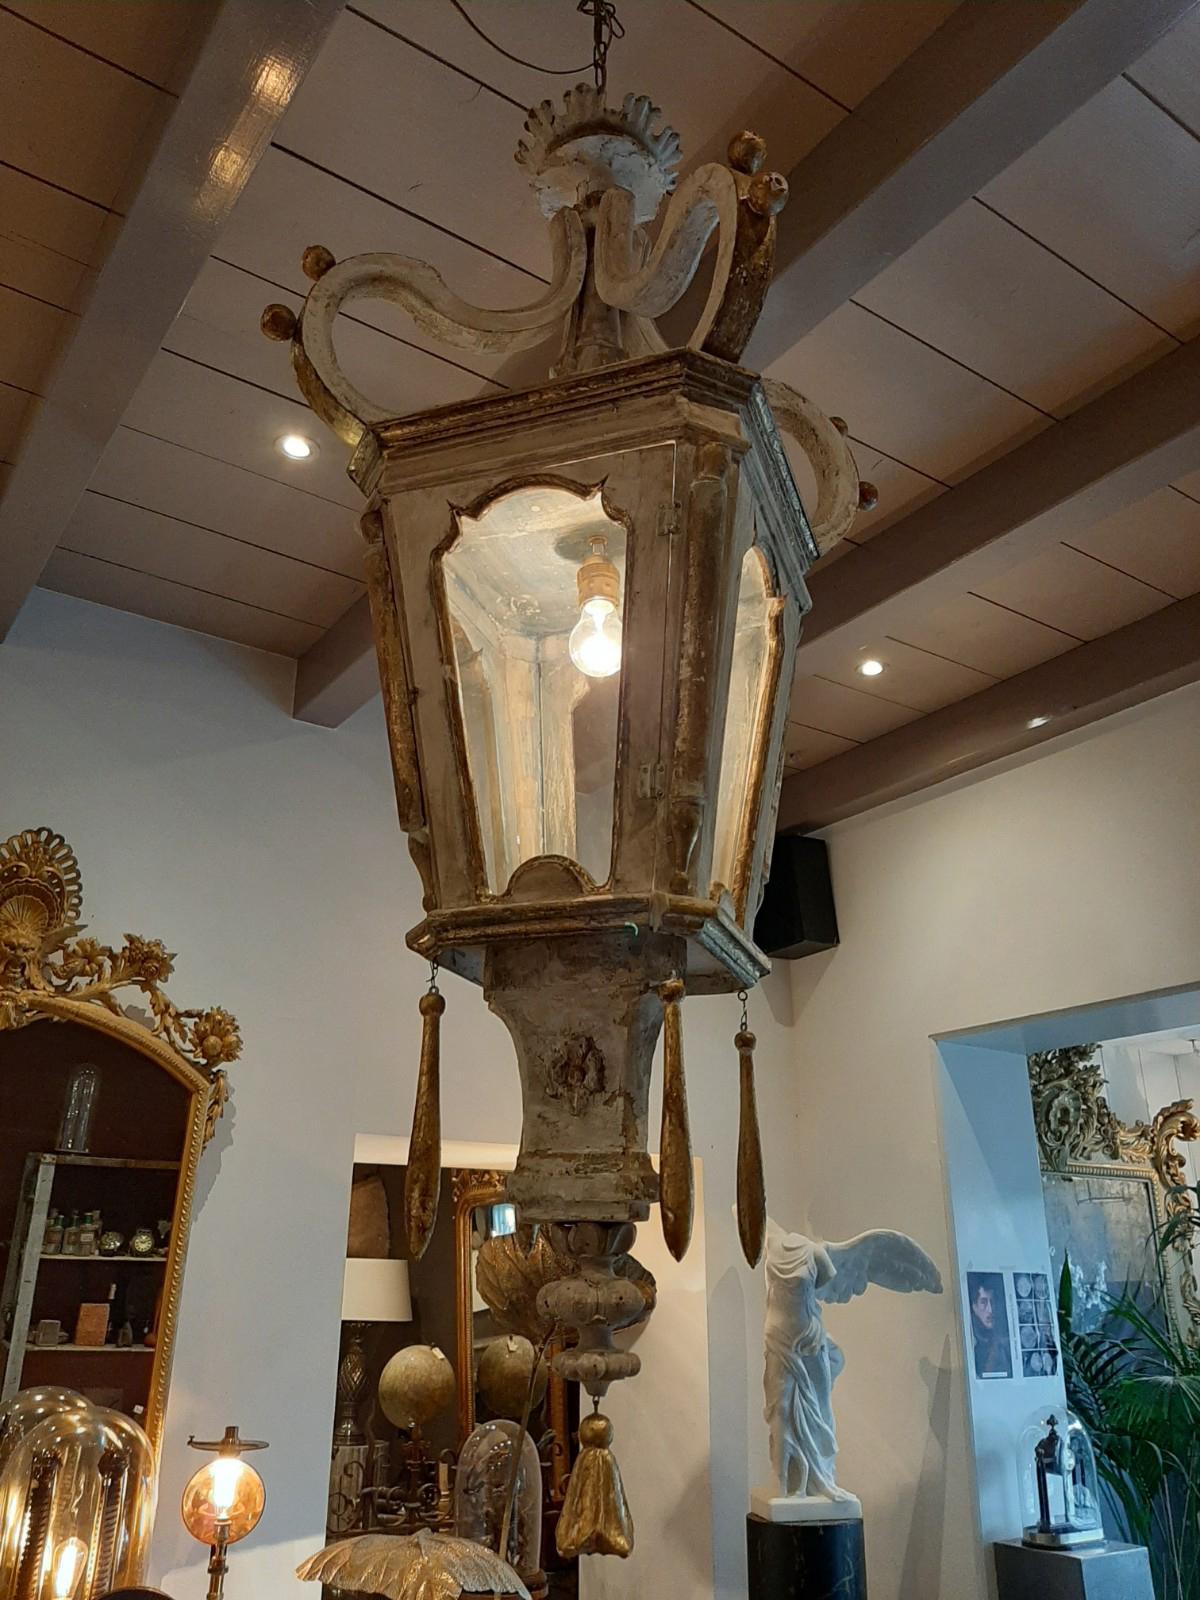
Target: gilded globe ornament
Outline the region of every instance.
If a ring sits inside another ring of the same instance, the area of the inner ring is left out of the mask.
[[[766,142],[761,136],[749,130],[742,130],[731,139],[727,151],[727,158],[732,169],[746,175],[753,175],[761,169],[765,162],[767,149]]]
[[[280,303],[271,303],[262,312],[260,320],[260,329],[266,337],[277,342],[286,342],[292,339],[296,331],[298,319],[290,307]]]
[[[522,1335],[510,1334],[493,1339],[485,1348],[480,1358],[477,1374],[478,1390],[488,1408],[495,1416],[516,1421],[523,1416],[533,1377],[532,1407],[539,1405],[545,1396],[548,1380],[548,1372],[545,1362],[538,1360],[533,1344]]]
[[[456,1381],[453,1366],[440,1349],[429,1345],[413,1345],[402,1349],[390,1358],[379,1379],[378,1402],[388,1420],[401,1429],[414,1430],[431,1420],[454,1401],[456,1393]]]

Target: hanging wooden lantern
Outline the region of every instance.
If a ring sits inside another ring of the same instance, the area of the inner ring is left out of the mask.
[[[685,995],[748,989],[769,969],[751,934],[774,832],[794,652],[808,603],[805,569],[851,522],[860,483],[842,433],[808,402],[736,365],[765,299],[786,183],[763,169],[763,141],[743,133],[730,146],[730,166],[707,164],[676,188],[677,138],[646,99],[631,96],[616,110],[584,84],[531,113],[517,159],[529,172],[553,237],[554,277],[535,304],[506,312],[463,303],[429,266],[383,253],[341,261],[314,247],[305,264],[316,281],[299,318],[268,307],[263,331],[290,341],[299,384],[315,410],[353,448],[349,472],[365,496],[366,571],[401,821],[424,886],[424,918],[407,936],[416,953],[480,985],[514,1039],[524,1100],[521,1151],[507,1189],[524,1222],[554,1224],[565,1249],[585,1235],[574,1299],[620,1327],[626,1285],[597,1262],[661,1196],[646,1144],[652,1056],[666,1014],[668,1061],[662,1194],[669,1244],[683,1253],[692,1209],[680,1004]],[[396,418],[357,391],[336,363],[331,329],[339,309],[364,296],[400,303],[426,333],[463,348],[506,352],[558,338],[554,374],[543,384]],[[686,348],[667,349],[654,323],[686,290],[712,240],[712,289]],[[769,400],[773,399],[810,459],[819,489],[816,533],[802,506]],[[599,1338],[580,1378],[597,1397],[631,1360]],[[670,194],[653,249],[643,234]]]

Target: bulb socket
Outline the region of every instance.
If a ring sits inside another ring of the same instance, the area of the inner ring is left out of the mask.
[[[618,571],[606,554],[607,540],[601,535],[592,540],[592,552],[581,564],[577,573],[577,586],[578,602],[581,608],[590,601],[597,599],[608,599],[615,608],[619,605],[620,593],[620,583]]]

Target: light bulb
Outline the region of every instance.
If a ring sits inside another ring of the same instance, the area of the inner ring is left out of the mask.
[[[66,1540],[59,1546],[55,1556],[52,1575],[52,1600],[73,1600],[86,1565],[88,1554],[88,1545],[77,1536]]]
[[[238,1493],[241,1478],[245,1469],[240,1459],[232,1456],[218,1456],[211,1465],[211,1500],[218,1519],[226,1519]]]
[[[617,673],[621,664],[622,628],[614,603],[606,597],[599,596],[583,602],[579,622],[572,629],[568,642],[569,654],[576,667],[588,677],[605,678]]]
[[[871,657],[859,663],[858,672],[865,677],[875,677],[881,675],[884,670],[884,663]]]

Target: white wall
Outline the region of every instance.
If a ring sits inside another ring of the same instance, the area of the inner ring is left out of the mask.
[[[971,1325],[965,1275],[971,1272],[998,1272],[1003,1276],[1013,1371],[1008,1378],[976,1378],[969,1338],[964,1334],[964,1378],[974,1460],[979,1532],[985,1543],[1012,1536],[1027,1522],[1016,1466],[1018,1442],[1032,1414],[1065,1403],[1061,1369],[1052,1377],[1024,1377],[1013,1285],[1014,1273],[1042,1272],[1053,1287],[1042,1181],[1025,1053],[990,1049],[970,1041],[943,1043],[940,1091],[941,1122],[949,1201],[953,1269],[946,1287],[965,1331]]]
[[[291,666],[279,660],[59,596],[36,592],[0,653],[0,829],[47,824],[63,832],[81,857],[87,922],[98,937],[115,941],[127,930],[161,937],[180,954],[170,990],[181,1004],[222,1003],[240,1018],[246,1053],[233,1070],[234,1102],[201,1171],[205,1196],[193,1233],[170,1407],[152,1578],[181,1600],[203,1594],[202,1553],[183,1535],[174,1507],[195,1458],[184,1446],[189,1432],[208,1437],[228,1421],[272,1442],[262,1464],[270,1498],[261,1528],[234,1555],[237,1586],[265,1599],[308,1593],[289,1577],[297,1559],[318,1546],[323,1532],[348,1192],[356,1133],[408,1133],[425,967],[404,948],[403,933],[420,918],[418,886],[395,817],[382,720],[377,701],[336,733],[291,721]],[[760,1286],[741,1262],[732,1220],[737,1096],[736,1001],[699,999],[686,1006],[685,1022],[695,1154],[704,1160],[711,1389],[713,1434],[731,1442],[713,1465],[715,1594],[741,1593],[749,1451],[766,1452],[758,1422]],[[520,1133],[517,1075],[508,1035],[471,986],[449,979],[443,1035],[444,1128],[447,1138],[510,1142]],[[752,1001],[753,1026],[759,1034],[764,1141],[784,1216],[794,1213],[791,1154],[797,1123],[787,1026],[791,999],[785,972]],[[694,1537],[706,1538],[707,1508],[690,1498]],[[648,1365],[640,1393],[651,1403],[655,1378]]]
[[[950,1273],[943,1158],[935,1086],[940,1069],[933,1036],[1198,981],[1200,977],[1200,688],[1189,688],[1048,750],[1041,758],[832,829],[829,838],[842,946],[793,966],[794,1053],[803,1110],[794,1158],[816,1230],[838,1239],[882,1223],[912,1232]],[[842,1480],[863,1498],[872,1600],[979,1600],[987,1591],[987,1559],[977,1538],[956,1294],[897,1299],[875,1290],[856,1303],[832,1309],[828,1319],[848,1358],[838,1395]],[[1174,1025],[1157,1017],[1127,1022],[1124,1033]]]

